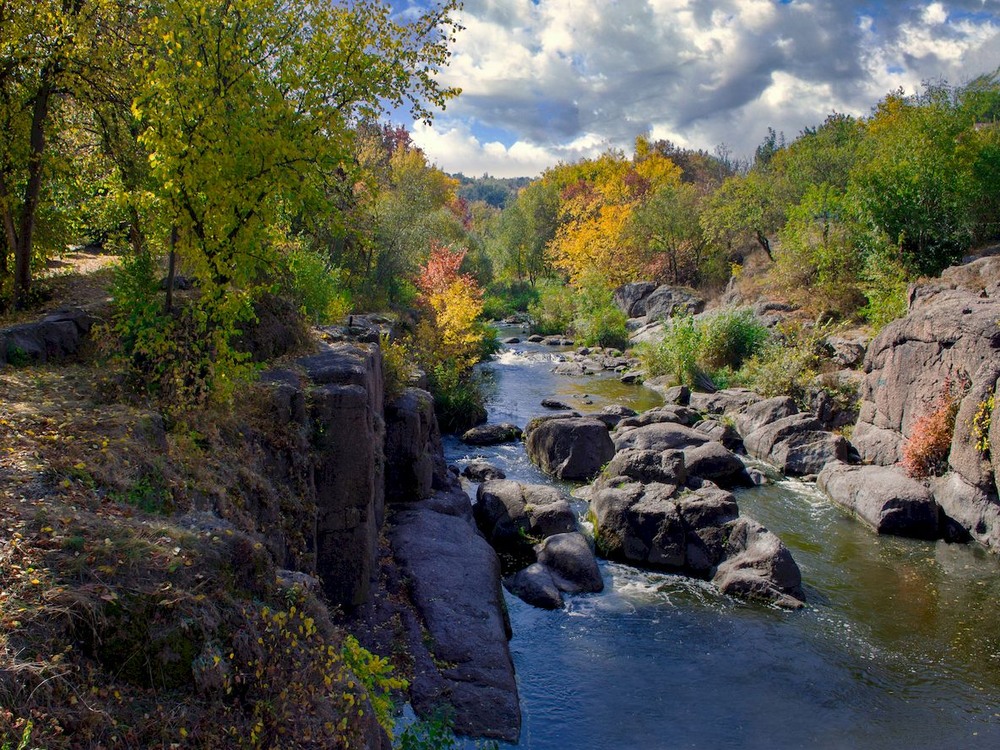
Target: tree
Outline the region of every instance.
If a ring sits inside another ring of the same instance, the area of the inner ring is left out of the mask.
[[[126,0],[0,0],[0,130],[5,134],[0,144],[0,282],[12,275],[14,305],[24,307],[30,294],[40,213],[46,205],[46,185],[55,158],[49,143],[71,103],[83,99],[85,94],[108,86],[121,77],[113,62],[127,55],[124,50],[142,10]],[[13,257],[13,274],[7,264],[8,255]]]
[[[703,266],[704,252],[707,244],[699,221],[702,198],[697,188],[691,183],[665,185],[634,211],[629,223],[632,242],[645,251],[647,265],[653,277],[661,278],[675,284],[695,284],[706,270]]]
[[[877,107],[867,126],[867,135],[861,156],[850,178],[850,196],[865,213],[873,227],[899,246],[903,263],[913,274],[935,274],[959,259],[972,242],[971,198],[976,194],[971,155],[962,145],[962,134],[973,124],[953,106],[950,94],[942,90],[930,90],[921,97],[908,98],[900,92],[891,93]]]
[[[730,248],[737,243],[744,244],[755,241],[773,261],[771,239],[783,222],[786,205],[782,195],[785,186],[780,175],[753,170],[744,176],[729,177],[712,196],[702,216],[702,226],[708,238],[716,243]]]

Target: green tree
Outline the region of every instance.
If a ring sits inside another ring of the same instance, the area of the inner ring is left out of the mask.
[[[773,260],[771,243],[775,233],[783,224],[787,205],[784,194],[786,186],[780,173],[772,174],[754,170],[745,175],[729,177],[712,196],[701,218],[702,226],[707,237],[712,241],[727,248],[739,247],[754,242]]]
[[[632,241],[642,248],[647,258],[647,265],[652,275],[675,284],[696,284],[707,272],[705,253],[707,244],[700,221],[701,207],[703,199],[698,190],[692,183],[679,183],[665,186],[658,190],[632,213],[630,230]]]
[[[962,145],[962,135],[972,124],[955,109],[949,93],[942,89],[932,89],[923,97],[906,97],[900,92],[890,94],[879,104],[867,125],[868,134],[858,162],[850,177],[850,196],[865,213],[874,227],[899,246],[903,263],[913,274],[935,274],[959,259],[972,242],[971,199],[975,192],[970,155]]]

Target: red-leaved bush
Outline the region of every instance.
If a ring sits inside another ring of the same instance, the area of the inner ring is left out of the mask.
[[[953,435],[959,403],[959,395],[954,393],[950,379],[946,379],[941,393],[935,403],[932,411],[916,420],[911,429],[910,435],[903,448],[903,467],[910,476],[920,479],[944,474],[947,469],[947,462]]]

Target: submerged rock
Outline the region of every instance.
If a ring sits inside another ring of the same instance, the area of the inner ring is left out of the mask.
[[[474,427],[464,432],[461,438],[464,443],[477,446],[485,446],[517,441],[522,437],[522,431],[517,426],[509,423],[501,423],[499,424],[487,424]]]
[[[585,537],[580,532],[569,532],[549,536],[536,546],[538,562],[548,568],[557,587],[565,593],[599,592],[603,590],[604,584],[593,552]]]

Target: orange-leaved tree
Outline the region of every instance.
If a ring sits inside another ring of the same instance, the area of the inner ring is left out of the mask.
[[[415,282],[421,293],[419,301],[424,312],[424,316],[417,328],[416,339],[417,350],[423,364],[430,372],[443,367],[460,375],[467,373],[480,358],[483,331],[476,321],[483,310],[483,291],[471,275],[459,273],[466,254],[466,249],[457,249],[432,241],[430,254]]]

